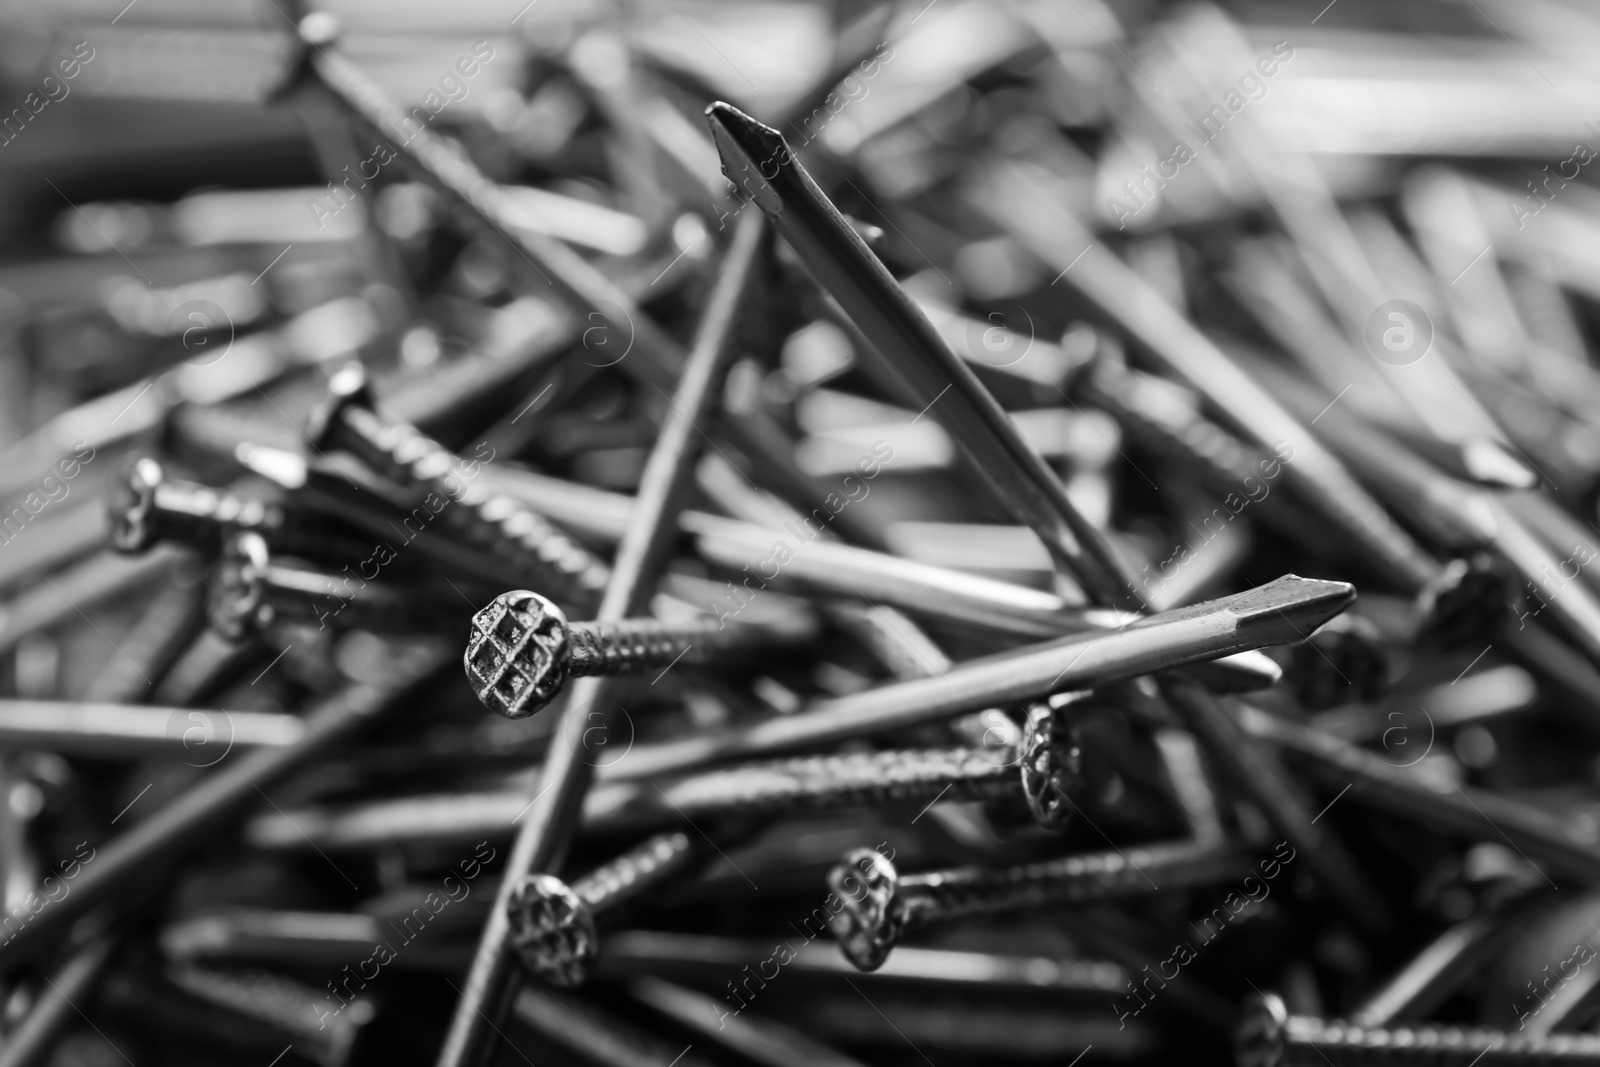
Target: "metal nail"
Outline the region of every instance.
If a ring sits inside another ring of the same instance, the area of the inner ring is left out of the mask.
[[[1496,842],[1510,840],[1516,848],[1564,875],[1590,885],[1600,880],[1600,851],[1562,819],[1518,800],[1476,788],[1457,786],[1453,792],[1440,791],[1409,769],[1389,763],[1383,757],[1245,705],[1238,706],[1235,720],[1252,736],[1273,743],[1304,764],[1327,785],[1350,786],[1350,802],[1370,805],[1405,819],[1414,820],[1455,838]]]
[[[740,220],[696,332],[693,348],[671,400],[670,409],[641,478],[637,504],[618,545],[614,568],[597,612],[598,621],[611,622],[641,613],[677,528],[676,518],[691,480],[700,422],[709,413],[732,356],[735,323],[766,240],[766,229],[754,213]],[[607,679],[587,677],[574,686],[545,763],[545,782],[533,798],[507,863],[506,875],[480,940],[465,987],[438,1058],[436,1067],[473,1067],[490,1056],[492,1015],[504,1012],[509,993],[518,983],[508,943],[510,892],[526,875],[549,874],[560,864],[576,826],[594,769],[583,757],[583,739],[597,712],[602,729],[608,723]]]
[[[207,620],[218,633],[235,642],[257,634],[277,620],[317,623],[319,630],[326,625],[390,633],[439,633],[452,631],[471,605],[447,585],[369,581],[346,573],[334,574],[276,560],[259,534],[247,532],[230,536],[212,576],[207,602]]]
[[[201,575],[181,562],[174,568],[169,582],[158,591],[125,639],[118,646],[116,655],[107,660],[83,694],[85,702],[112,704],[138,703],[147,698],[203,624],[203,587]]]
[[[888,684],[847,696],[817,701],[793,715],[676,741],[635,745],[627,758],[604,768],[603,777],[619,780],[644,778],[718,762],[774,754],[934,722],[1002,702],[1040,699],[1052,693],[1087,689],[1237,651],[1296,640],[1307,626],[1314,627],[1344,609],[1354,592],[1346,585],[1287,576],[1248,592],[1160,615],[1143,617],[1121,630],[1077,635],[963,662],[937,677]]]
[[[741,764],[654,783],[602,783],[585,797],[582,827],[587,832],[627,831],[710,817],[750,814],[787,814],[896,805],[919,808],[938,800],[957,802],[1023,797],[1014,760],[992,750],[950,749],[913,749],[819,755]],[[509,836],[528,801],[521,792],[421,795],[360,803],[336,809],[304,808],[260,816],[246,825],[243,837],[256,848],[296,850],[312,845],[324,849],[368,849],[414,842],[464,841],[475,838]],[[258,714],[243,724],[255,741],[291,717]],[[1049,763],[1039,779],[1073,786],[1069,778]],[[0,742],[5,742],[10,706],[0,701]]]
[[[364,467],[356,470],[319,460],[308,461],[298,453],[249,443],[239,445],[234,459],[287,489],[296,505],[373,538],[356,557],[378,563],[405,548],[414,547],[418,555],[460,577],[497,586],[505,582],[504,566],[495,558],[430,526],[437,512],[426,501],[426,494],[416,494],[379,479]],[[406,568],[407,560],[402,556],[382,566]]]
[[[775,587],[861,599],[972,629],[1039,638],[1124,626],[1131,616],[1115,610],[1084,607],[1061,595],[830,541],[803,524],[780,529],[801,546],[772,582]],[[545,502],[551,515],[572,529],[606,540],[618,537],[630,505],[627,497],[524,471],[487,467],[484,474],[509,492]],[[772,553],[774,531],[760,524],[687,510],[679,516],[682,529],[695,537],[700,554],[710,563],[744,574],[743,587],[762,580],[748,573]],[[1206,683],[1225,691],[1245,691],[1271,686],[1282,676],[1278,668],[1260,654],[1245,652],[1193,666]]]
[[[876,970],[865,976],[821,937],[827,925],[808,916],[802,930],[809,938],[800,944],[787,943],[794,957],[784,964],[785,970],[827,980],[847,975],[854,980],[916,983],[929,991],[956,990],[974,994],[1008,995],[1041,992],[1067,997],[1116,995],[1123,992],[1127,971],[1105,960],[1012,955],[977,950],[901,946]],[[704,935],[626,929],[604,936],[599,978],[628,977],[643,972],[703,983],[740,971],[741,966],[774,954],[771,942]]]
[[[1074,905],[1191,888],[1239,877],[1249,868],[1243,856],[1229,844],[1183,841],[1134,846],[1097,853],[1081,854],[1004,869],[966,867],[902,876],[882,853],[865,848],[851,852],[828,875],[828,885],[844,904],[831,923],[844,956],[859,969],[869,971],[880,966],[908,929],[967,917],[1049,905]]]
[[[111,518],[111,546],[118,551],[131,554],[143,552],[159,541],[172,540],[208,554],[216,552],[229,532],[250,532],[262,537],[265,543],[284,553],[322,559],[353,552],[366,553],[370,547],[328,528],[326,523],[307,522],[304,516],[292,514],[281,506],[253,496],[219,490],[172,477],[156,458],[140,455],[128,464],[114,485],[107,505]]]
[[[1350,1024],[1363,1028],[1384,1027],[1423,1020],[1476,975],[1482,966],[1523,930],[1528,908],[1513,907],[1502,913],[1478,916],[1447,928],[1420,950],[1378,988],[1370,992],[1349,1014]]]
[[[397,673],[390,688],[353,684],[319,702],[305,720],[304,732],[294,744],[257,749],[222,767],[166,805],[98,849],[93,860],[84,864],[72,891],[0,943],[0,964],[9,965],[30,958],[50,943],[51,936],[94,907],[127,890],[129,884],[180,854],[204,844],[203,831],[225,822],[262,795],[261,790],[277,782],[398,703],[411,686],[437,669],[444,660],[437,652],[418,645],[404,663],[409,675]]]
[[[987,488],[1038,535],[1055,560],[1102,604],[1133,609],[1141,605],[1105,537],[1073,508],[1056,476],[1022,440],[1013,424],[963,360],[953,354],[926,317],[907,296],[794,157],[782,135],[727,104],[716,103],[707,110],[726,174],[766,215],[872,342],[916,407],[927,409],[951,434]]]
[[[1307,500],[1346,533],[1374,552],[1374,559],[1396,578],[1415,586],[1426,582],[1438,569],[1414,541],[1272,395],[1115,256],[1094,248],[1094,240],[1061,205],[1044,193],[1037,176],[1020,163],[995,164],[986,180],[974,186],[974,203],[1025,246],[1063,272],[1060,277],[1112,317],[1122,329],[1197,390],[1264,449],[1285,443],[1294,447],[1294,461],[1285,470]]]
[[[1372,883],[1334,829],[1326,824],[1319,826],[1305,794],[1272,752],[1241,728],[1217,698],[1198,684],[1182,679],[1169,681],[1162,687],[1184,723],[1206,747],[1207,753],[1232,784],[1256,804],[1271,825],[1303,853],[1320,881],[1348,913],[1371,932],[1389,930],[1393,918],[1381,891]]]
[[[470,543],[487,551],[507,572],[506,578],[527,580],[548,588],[563,599],[589,605],[600,595],[610,573],[604,564],[529,508],[476,480],[478,461],[460,458],[409,425],[372,409],[364,371],[359,364],[346,365],[329,380],[330,399],[316,417],[310,436],[316,448],[349,450],[383,476],[426,495],[428,511]]]
[[[130,559],[107,552],[99,553],[53,576],[12,599],[0,621],[0,652],[8,651],[27,635],[48,629],[77,616],[78,612],[98,605],[159,579],[188,556],[186,551],[172,546],[162,546],[140,558]]]
[[[280,713],[235,711],[194,711],[177,707],[150,707],[90,701],[45,701],[0,699],[0,747],[16,750],[43,749],[57,752],[137,757],[151,752],[186,752],[196,741],[189,731],[199,726],[203,731],[210,718],[225,721],[229,738],[217,738],[217,743],[245,748],[289,746],[304,736],[304,724],[298,716]]]
[[[684,1067],[706,1067],[709,1061],[694,1053],[692,1042],[683,1048],[667,1038],[642,1028],[637,1019],[600,1008],[593,1003],[537,986],[528,986],[518,992],[512,1012],[517,1020],[553,1041],[582,1055],[584,1061],[607,1067],[660,1067],[664,1064],[678,1064]]]
[[[583,984],[592,974],[600,951],[595,920],[645,893],[659,891],[669,880],[681,874],[704,853],[686,833],[673,832],[656,835],[568,885],[551,874],[527,874],[512,891],[509,899],[510,943],[529,971],[556,986],[568,987]]]
[[[628,991],[633,998],[726,1048],[764,1067],[801,1067],[806,1064],[827,1067],[861,1067],[860,1061],[844,1055],[795,1028],[760,1016],[729,1012],[722,1002],[705,994],[653,977],[639,977],[629,983]]]
[[[0,1067],[25,1067],[40,1060],[59,1036],[63,1029],[78,1018],[79,1004],[89,1000],[117,945],[117,937],[102,932],[74,949],[65,962],[48,977],[46,987],[39,991],[38,998],[26,1016],[8,1036],[4,1047],[0,1049]]]
[[[1236,1058],[1241,1067],[1307,1067],[1336,1060],[1381,1064],[1431,1064],[1440,1067],[1467,1067],[1474,1063],[1487,1067],[1521,1064],[1600,1063],[1600,1036],[1587,1034],[1532,1037],[1518,1033],[1445,1025],[1369,1027],[1312,1017],[1290,1015],[1281,999],[1269,993],[1252,997],[1241,1020],[1236,1039]]]
[[[680,662],[693,666],[711,663],[721,656],[778,641],[794,643],[813,632],[806,617],[797,618],[792,626],[736,622],[731,626],[710,617],[701,621],[667,622],[647,617],[570,624],[557,605],[535,592],[520,590],[498,595],[491,604],[474,615],[464,661],[467,677],[482,704],[509,718],[522,718],[536,713],[562,692],[569,677],[615,676],[665,670]]]

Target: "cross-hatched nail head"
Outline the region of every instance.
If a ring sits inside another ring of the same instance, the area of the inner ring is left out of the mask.
[[[473,617],[464,658],[465,673],[479,701],[507,718],[523,718],[538,712],[564,688],[570,674],[570,629],[563,611],[549,599],[525,589],[503,593]]]
[[[559,987],[572,987],[582,984],[592,972],[598,959],[599,942],[592,910],[564,881],[551,875],[533,874],[524,877],[513,891],[507,905],[511,942],[520,959],[530,972]]]
[[[855,849],[826,876],[830,888],[842,901],[841,910],[833,916],[830,926],[847,959],[861,971],[874,971],[882,965],[902,934],[907,919],[905,901],[898,891],[898,874],[891,860],[871,849]]]

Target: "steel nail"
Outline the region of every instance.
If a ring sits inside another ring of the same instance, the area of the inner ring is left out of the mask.
[[[967,364],[956,355],[794,157],[782,135],[725,103],[706,109],[726,174],[766,215],[867,336],[915,406],[928,410],[951,434],[986,487],[1038,535],[1059,565],[1074,576],[1101,604],[1134,609],[1141,605],[1103,533],[1087,522],[1070,503],[1053,471],[1024,443],[1014,425]]]
[[[683,1048],[639,1025],[637,1019],[600,1008],[589,1001],[531,985],[521,989],[514,1002],[513,1015],[515,1019],[553,1041],[580,1054],[584,1061],[606,1067],[660,1067],[666,1063],[685,1067],[707,1067],[709,1061],[694,1053],[692,1043]]]
[[[252,532],[281,553],[327,559],[355,551],[365,555],[368,547],[321,524],[258,497],[222,490],[171,477],[161,462],[151,456],[137,456],[126,466],[114,485],[107,505],[111,520],[110,546],[122,553],[142,553],[159,541],[174,541],[209,555],[215,553],[230,532]]]
[[[765,1067],[861,1067],[860,1061],[844,1055],[795,1028],[761,1016],[730,1012],[715,998],[650,975],[629,982],[628,993],[636,1000],[717,1043],[721,1046]]]
[[[1261,385],[1115,256],[1095,248],[1091,237],[1061,204],[1051,199],[1021,163],[997,164],[974,191],[975,207],[988,214],[1018,241],[1062,272],[1062,278],[1113,318],[1121,328],[1202,394],[1261,447],[1269,449],[1285,441],[1295,449],[1295,459],[1285,470],[1309,503],[1375,554],[1373,559],[1395,577],[1415,587],[1426,582],[1438,568],[1412,539],[1329,452]]]
[[[354,1052],[361,1029],[375,1017],[376,1009],[370,998],[364,996],[347,1005],[349,1012],[329,1013],[318,1005],[327,1000],[320,990],[295,978],[269,972],[225,970],[193,964],[169,965],[164,976],[171,984],[199,1002],[221,1010],[224,1029],[249,1031],[247,1027],[228,1026],[229,1016],[246,1019],[301,1046],[321,1067],[345,1067]]]
[[[652,784],[606,783],[593,788],[585,798],[582,827],[587,833],[629,830],[709,817],[760,814],[783,815],[851,808],[880,808],[887,805],[922,806],[941,799],[953,802],[1022,797],[1013,763],[972,749],[912,749],[820,755],[740,764]],[[358,803],[336,809],[304,808],[260,816],[245,825],[244,838],[259,849],[295,850],[311,845],[325,849],[379,848],[413,842],[438,842],[509,836],[528,801],[521,792],[508,791],[468,794],[420,795]],[[257,743],[284,718],[260,715],[244,724]],[[8,705],[0,702],[0,744],[6,740]]]
[[[772,553],[774,531],[765,525],[697,511],[685,511],[680,516],[681,529],[694,536],[699,553],[707,562],[735,573],[744,572],[743,588],[764,586],[860,599],[971,629],[1038,638],[1124,626],[1133,616],[1112,609],[1090,608],[1061,595],[825,539],[806,522],[782,528],[800,548],[769,584],[750,572]],[[570,528],[597,539],[615,540],[626,520],[630,503],[628,497],[524,471],[488,466],[484,474],[508,492],[543,503],[551,516]],[[1246,691],[1276,684],[1281,671],[1262,655],[1248,652],[1192,667],[1220,691]]]
[[[179,964],[206,961],[328,966],[335,969],[368,952],[391,933],[378,917],[365,913],[288,911],[235,907],[224,912],[179,918],[162,927],[157,938],[164,957]],[[460,944],[432,944],[424,941],[408,943],[406,953],[397,953],[392,965],[409,970],[458,972],[469,961],[471,946]]]
[[[1202,760],[1200,748],[1192,734],[1174,727],[1158,727],[1153,733],[1152,739],[1159,754],[1173,795],[1182,811],[1189,826],[1191,839],[1204,843],[1222,841],[1225,837],[1218,797]]]
[[[1187,727],[1201,740],[1212,760],[1223,770],[1230,782],[1254,802],[1268,821],[1298,850],[1303,852],[1319,880],[1352,917],[1373,933],[1389,930],[1392,920],[1387,902],[1330,825],[1318,826],[1305,795],[1278,760],[1275,753],[1259,744],[1212,694],[1191,680],[1173,679],[1162,687]]]
[[[259,656],[263,649],[262,643],[252,640],[233,642],[208,626],[200,630],[180,653],[149,695],[151,703],[172,707],[189,706],[210,696],[236,671]]]
[[[595,920],[646,893],[656,892],[706,853],[685,833],[675,831],[654,836],[573,882],[571,886],[551,874],[528,874],[513,888],[508,901],[511,945],[529,971],[556,986],[567,987],[583,984],[593,973],[600,949]]]
[[[209,715],[225,719],[229,740],[218,742],[246,748],[289,746],[304,736],[304,724],[298,716],[280,713],[235,711],[199,711],[176,707],[152,707],[92,701],[56,701],[4,699],[0,701],[0,748],[17,750],[42,749],[56,752],[135,757],[154,752],[184,751],[193,744],[186,731],[205,724]]]
[[[1270,742],[1306,765],[1322,782],[1341,788],[1349,784],[1351,803],[1363,803],[1463,840],[1510,841],[1527,855],[1548,864],[1555,871],[1589,885],[1600,881],[1600,852],[1557,817],[1520,801],[1481,789],[1457,786],[1453,792],[1440,791],[1408,770],[1389,763],[1383,757],[1241,703],[1235,711],[1235,720],[1250,736]]]
[[[675,741],[635,745],[627,758],[605,768],[607,779],[639,779],[719,762],[779,753],[902,729],[1005,702],[1042,699],[1053,693],[1087,689],[1233,652],[1297,640],[1300,634],[1342,611],[1354,594],[1348,585],[1286,576],[1248,592],[1159,615],[1143,617],[1120,630],[1075,635],[963,662],[940,676],[888,684],[847,696],[816,701],[796,713],[776,719]]]
[[[377,544],[365,546],[359,556],[375,561],[398,548],[415,546],[418,554],[456,575],[498,586],[505,581],[504,568],[496,559],[430,527],[435,513],[426,502],[426,494],[415,494],[376,478],[365,466],[353,472],[332,463],[312,462],[296,453],[248,443],[239,445],[235,457],[241,464],[286,488],[295,503],[334,522],[377,539]],[[351,480],[354,474],[366,479],[359,485]]]
[[[147,698],[203,624],[203,582],[200,574],[181,562],[174,566],[170,581],[157,591],[130,632],[117,648],[117,654],[106,661],[83,694],[83,699],[90,703],[124,704],[138,703]]]
[[[0,944],[0,965],[12,966],[38,953],[68,924],[181,853],[203,845],[202,832],[234,817],[240,808],[259,798],[261,789],[281,780],[401,701],[410,688],[443,665],[443,656],[420,646],[409,655],[404,670],[387,689],[354,683],[320,701],[305,719],[303,735],[290,745],[257,749],[221,768],[99,849],[92,862],[85,863],[70,893],[36,916]]]
[[[1350,1024],[1363,1028],[1384,1027],[1423,1020],[1465,984],[1471,981],[1480,968],[1521,931],[1529,909],[1515,905],[1504,912],[1477,916],[1449,927],[1429,942],[1378,988],[1370,992],[1349,1014]]]
[[[170,546],[162,546],[140,558],[130,559],[107,552],[96,554],[11,599],[0,619],[0,652],[10,651],[25,636],[48,629],[77,616],[78,612],[101,604],[157,579],[189,556],[185,550]]]
[[[713,618],[671,623],[647,617],[570,624],[557,605],[535,592],[520,590],[502,594],[473,617],[464,662],[468,679],[482,704],[511,719],[534,715],[562,692],[569,677],[614,676],[664,670],[677,663],[702,666],[724,656],[766,644],[799,642],[815,632],[807,616],[795,618],[792,625],[735,621],[732,626]]]
[[[52,572],[103,547],[106,543],[109,525],[105,507],[100,502],[91,500],[68,508],[58,514],[45,514],[36,519],[30,518],[16,530],[12,528],[17,522],[18,508],[4,517],[11,522],[0,527],[0,542],[6,550],[0,554],[0,588],[12,587],[36,575]]]
[[[753,280],[767,234],[759,216],[752,213],[740,221],[696,331],[694,345],[672,397],[667,416],[641,478],[636,504],[616,550],[615,565],[596,614],[599,621],[610,622],[641,613],[678,527],[675,521],[690,483],[700,422],[710,411],[732,355],[735,326],[743,298]],[[526,876],[556,870],[570,843],[594,769],[583,757],[583,740],[597,713],[603,729],[608,723],[607,679],[589,678],[578,681],[557,724],[556,738],[546,759],[544,781],[518,833],[495,904],[480,939],[467,982],[436,1063],[438,1067],[474,1067],[492,1055],[492,1016],[503,1013],[518,980],[508,945],[510,892]]]
[[[563,599],[589,604],[598,598],[610,574],[606,565],[522,503],[477,481],[478,461],[461,458],[399,420],[373,409],[364,370],[354,362],[339,370],[329,382],[330,398],[316,416],[309,436],[318,449],[347,449],[383,476],[429,497],[428,511],[470,543],[484,549],[507,571],[506,578],[529,580],[548,588]]]
[[[849,853],[828,875],[828,885],[844,902],[832,921],[832,930],[845,957],[861,971],[878,969],[907,930],[969,916],[982,916],[1046,905],[1075,905],[1185,889],[1238,877],[1249,868],[1243,855],[1229,844],[1182,841],[1133,846],[1097,853],[1085,853],[1003,869],[963,867],[902,876],[883,853],[864,848]]]
[[[276,560],[259,534],[247,532],[231,536],[213,573],[207,600],[207,619],[214,630],[235,642],[258,634],[278,619],[317,624],[319,630],[331,623],[341,628],[358,628],[383,633],[438,633],[451,631],[471,608],[449,585],[368,581],[345,574],[335,574]]]
[[[1290,1015],[1280,998],[1269,992],[1249,998],[1236,1035],[1236,1061],[1243,1067],[1308,1067],[1336,1060],[1377,1064],[1429,1064],[1438,1067],[1507,1067],[1519,1064],[1591,1064],[1600,1062],[1600,1035],[1581,1034],[1534,1037],[1518,1033],[1457,1026],[1415,1024],[1407,1026],[1369,1027],[1308,1016]]]
[[[586,261],[559,241],[518,225],[508,194],[479,169],[467,155],[431,129],[409,124],[406,114],[358,64],[332,46],[338,34],[337,21],[320,11],[301,20],[301,37],[316,44],[305,57],[313,74],[349,112],[384,134],[405,130],[405,136],[395,138],[404,153],[444,194],[465,204],[489,229],[514,247],[569,306],[600,314],[615,337],[632,337],[642,359],[621,361],[622,370],[641,376],[646,384],[669,386],[685,365],[683,353],[670,336],[639,310],[631,297]]]
[[[917,984],[931,991],[949,990],[1006,995],[1032,991],[1052,993],[1066,998],[1121,994],[1128,974],[1121,966],[1103,960],[1014,955],[977,950],[900,946],[866,981],[891,980]],[[643,972],[699,982],[738,972],[742,965],[774,953],[770,942],[705,935],[625,929],[604,937],[599,978],[628,977]],[[826,979],[862,974],[831,945],[818,940],[827,926],[809,915],[802,926],[809,939],[798,945],[788,944],[793,956],[784,970]]]
[[[101,932],[76,948],[48,979],[29,1012],[8,1035],[4,1046],[0,1048],[0,1067],[25,1067],[40,1060],[49,1050],[64,1028],[78,1017],[79,1005],[90,998],[117,945],[117,937]]]

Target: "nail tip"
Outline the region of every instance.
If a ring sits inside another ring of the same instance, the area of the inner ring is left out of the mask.
[[[1356,599],[1356,588],[1350,583],[1287,574],[1232,598],[1227,610],[1236,615],[1264,621],[1284,621],[1290,619],[1290,613],[1303,624],[1318,626],[1346,610]]]
[[[753,200],[767,213],[781,211],[782,202],[770,183],[793,159],[783,134],[725,102],[719,101],[708,106],[705,113],[717,148],[724,176],[747,197]]]

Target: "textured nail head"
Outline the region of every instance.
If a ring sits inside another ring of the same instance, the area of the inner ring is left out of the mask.
[[[1469,559],[1453,559],[1418,593],[1417,604],[1419,611],[1418,642],[1430,648],[1453,650],[1475,645],[1493,639],[1493,622],[1502,616],[1511,597],[1511,584],[1504,572],[1504,567],[1485,553],[1477,553]]]
[[[108,504],[111,523],[111,543],[116,550],[127,553],[143,552],[156,540],[156,493],[165,476],[161,464],[149,456],[140,456],[131,461],[115,483]]]
[[[1285,1004],[1276,994],[1267,993],[1253,996],[1246,1001],[1235,1036],[1235,1054],[1237,1067],[1279,1067],[1285,1058],[1286,1044],[1285,1038],[1289,1017]]]
[[[1302,705],[1309,710],[1321,710],[1341,704],[1372,700],[1383,691],[1393,670],[1392,656],[1383,635],[1373,623],[1358,616],[1346,614],[1331,619],[1290,650],[1294,688]]]
[[[267,603],[262,573],[271,560],[264,538],[254,533],[241,533],[229,540],[210,584],[207,595],[207,620],[211,627],[230,640],[238,641],[272,622],[273,610]]]
[[[551,984],[562,987],[579,986],[592,974],[599,957],[599,942],[592,910],[565,882],[551,875],[526,875],[513,891],[507,905],[511,944],[526,968]]]
[[[507,718],[524,718],[541,710],[563,689],[570,675],[570,629],[563,611],[549,599],[524,589],[501,594],[473,617],[463,664],[468,680],[481,703]]]
[[[1082,785],[1082,753],[1078,730],[1054,709],[1044,705],[1038,705],[1029,709],[1021,766],[1023,791],[1031,813],[1040,826],[1058,829],[1069,820],[1075,806],[1072,796]]]
[[[299,21],[297,28],[298,34],[306,44],[315,47],[330,47],[337,42],[341,28],[339,21],[334,15],[326,12],[314,12],[307,15]]]
[[[881,854],[869,849],[857,849],[849,853],[827,876],[829,887],[842,900],[842,909],[831,918],[830,927],[846,958],[861,971],[869,972],[880,968],[904,931],[907,916],[905,902],[898,891],[898,874],[892,862]]]
[[[349,407],[369,407],[373,404],[370,386],[365,369],[359,362],[352,361],[341,367],[330,376],[327,385],[327,394],[313,410],[306,427],[306,435],[317,449],[332,448],[341,413]]]

